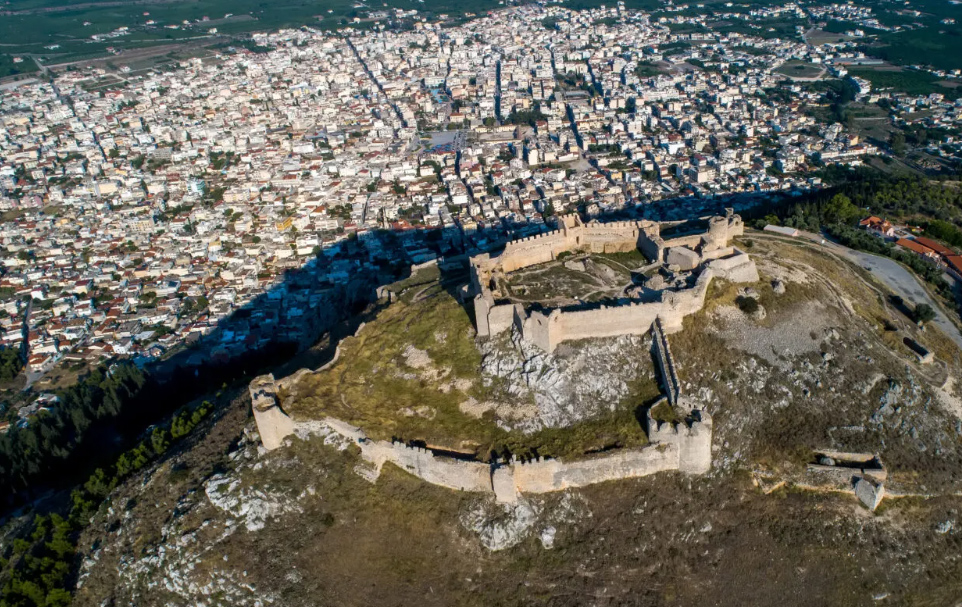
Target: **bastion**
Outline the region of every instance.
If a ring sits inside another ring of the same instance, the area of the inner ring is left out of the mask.
[[[747,254],[730,245],[730,240],[744,233],[743,220],[729,208],[724,216],[710,217],[706,231],[664,240],[659,223],[643,220],[602,223],[594,221],[585,224],[577,214],[560,216],[557,230],[509,242],[499,255],[482,254],[470,258],[470,282],[468,294],[472,299],[477,332],[480,337],[493,337],[516,326],[524,339],[551,353],[563,341],[648,333],[657,318],[668,334],[682,329],[683,318],[702,309],[710,282],[716,278],[737,282],[756,282],[759,278],[755,264]],[[510,301],[503,287],[507,275],[521,269],[553,261],[567,253],[621,253],[639,250],[650,262],[650,268],[662,267],[670,276],[689,271],[695,280],[683,288],[664,288],[642,300],[621,297],[612,305],[590,305],[537,309]]]
[[[273,375],[266,375],[254,379],[249,386],[253,413],[264,448],[268,450],[273,450],[280,446],[284,438],[294,433],[294,422],[281,409],[278,404],[276,384]]]

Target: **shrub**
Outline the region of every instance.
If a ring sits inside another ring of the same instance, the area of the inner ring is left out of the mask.
[[[739,309],[746,314],[752,314],[758,311],[759,305],[756,299],[750,297],[740,296],[736,298],[735,302]]]
[[[916,306],[913,312],[912,317],[915,322],[923,324],[929,322],[935,318],[936,314],[932,307],[924,303]]]

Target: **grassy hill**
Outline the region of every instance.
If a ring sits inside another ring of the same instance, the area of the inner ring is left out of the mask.
[[[82,584],[73,603],[81,607],[106,604],[248,606],[257,604],[312,605],[661,605],[942,605],[962,593],[960,582],[962,432],[960,392],[950,379],[960,376],[960,351],[933,328],[921,333],[889,303],[886,291],[867,273],[810,244],[751,232],[738,244],[754,256],[763,280],[749,288],[715,281],[705,310],[686,319],[684,330],[669,337],[686,396],[711,411],[714,421],[713,471],[697,478],[671,473],[529,498],[516,507],[498,506],[477,495],[441,490],[388,465],[374,485],[355,473],[357,449],[317,436],[262,455],[250,430],[249,403],[239,400],[220,414],[206,435],[131,479],[113,492],[80,539]],[[510,417],[496,407],[478,418],[461,409],[465,398],[498,398],[524,409],[527,399],[505,392],[513,382],[484,384],[494,375],[485,358],[497,350],[505,362],[516,356],[514,343],[475,342],[467,313],[434,276],[407,280],[397,301],[341,346],[340,359],[323,371],[304,375],[284,397],[294,417],[337,415],[383,437],[397,434],[480,451],[515,440],[586,449],[598,424],[610,432],[616,422],[598,411],[569,426],[527,431],[501,428]],[[818,483],[805,469],[814,448],[877,451],[889,469],[889,498],[872,514],[849,493]],[[590,351],[623,353],[626,358],[610,358],[609,367],[623,367],[629,353],[647,354],[644,342],[604,351],[594,340],[575,344],[550,362],[560,367]],[[938,362],[920,366],[901,341],[910,334],[938,353]],[[735,302],[748,295],[765,313],[744,313]]]

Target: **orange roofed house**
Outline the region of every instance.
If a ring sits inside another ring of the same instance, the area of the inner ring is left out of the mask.
[[[893,225],[887,221],[875,216],[871,216],[860,221],[859,225],[867,230],[874,232],[883,237],[892,238],[895,236],[895,231]]]
[[[914,239],[915,242],[924,246],[932,250],[939,255],[946,258],[957,254],[954,251],[934,240],[919,236]]]
[[[916,241],[904,238],[900,238],[895,244],[901,247],[916,253],[921,256],[936,262],[940,261],[941,256],[935,250]]]

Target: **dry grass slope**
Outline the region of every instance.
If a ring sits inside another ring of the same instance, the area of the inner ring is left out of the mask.
[[[638,407],[658,396],[658,387],[652,379],[643,376],[630,384],[629,396],[605,412],[568,428],[547,428],[528,434],[500,427],[490,412],[479,419],[463,412],[459,405],[471,397],[478,401],[498,400],[529,407],[528,402],[508,399],[496,381],[485,387],[480,376],[481,356],[474,340],[474,329],[463,307],[445,291],[438,288],[433,295],[414,301],[401,300],[390,306],[356,336],[342,342],[339,361],[322,372],[306,375],[287,393],[281,395],[285,408],[294,418],[315,419],[330,415],[363,428],[373,439],[398,439],[469,452],[486,461],[492,454],[538,455],[556,457],[573,457],[614,447],[643,446],[648,440],[637,418]],[[637,352],[641,363],[650,365],[646,349]],[[422,360],[418,352],[425,352],[430,360]]]

